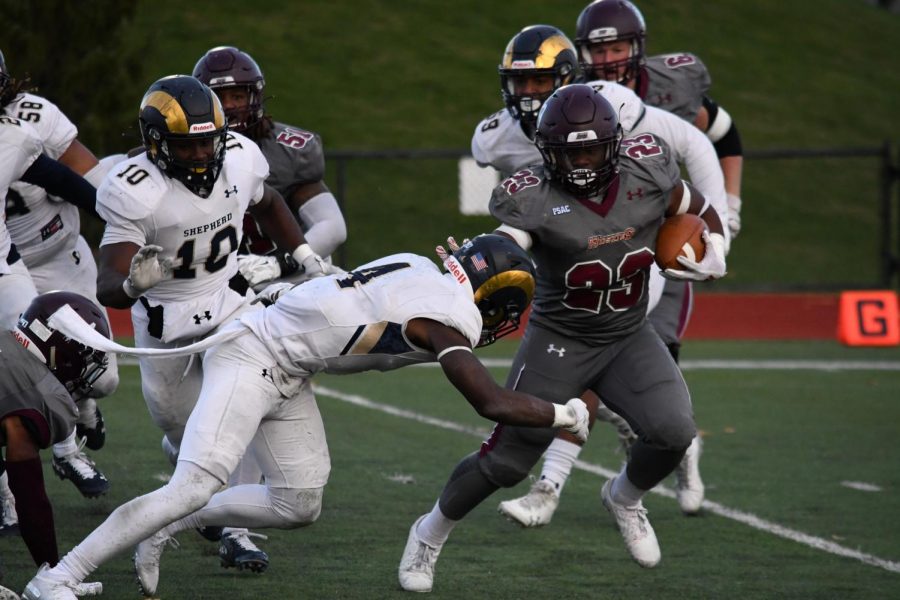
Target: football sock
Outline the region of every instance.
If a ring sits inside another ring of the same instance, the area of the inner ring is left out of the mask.
[[[441,547],[445,543],[454,527],[459,522],[447,518],[441,511],[439,507],[439,502],[436,502],[430,513],[420,522],[416,531],[417,536],[425,543],[430,546],[437,548]]]
[[[577,444],[561,438],[557,436],[546,450],[541,475],[541,480],[547,480],[554,484],[555,491],[558,496],[570,475],[574,463],[583,448]]]
[[[53,455],[60,458],[72,455],[79,452],[78,446],[76,440],[76,434],[74,428],[69,436],[64,440],[53,445],[52,450]]]
[[[635,486],[628,478],[624,468],[613,481],[611,488],[611,492],[612,500],[616,503],[628,507],[635,507],[641,500],[646,491]]]

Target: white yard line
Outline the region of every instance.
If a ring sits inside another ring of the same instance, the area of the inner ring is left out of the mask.
[[[828,540],[797,531],[763,519],[753,514],[730,508],[709,500],[704,500],[703,507],[706,511],[744,524],[754,528],[825,552],[849,558],[896,573],[900,573],[900,562],[891,561],[835,544]],[[374,401],[359,395],[347,394],[331,388],[318,385],[314,385],[315,394],[332,398],[358,406],[380,411],[388,414],[445,429],[475,436],[484,439],[490,434],[488,429],[468,426],[455,422],[436,418]],[[598,465],[578,460],[574,465],[580,469],[607,478],[615,476],[618,472]],[[669,488],[660,485],[653,489],[653,493],[669,498],[675,499],[675,492]],[[792,361],[796,362],[811,363],[820,361]],[[893,369],[900,370],[899,365]]]

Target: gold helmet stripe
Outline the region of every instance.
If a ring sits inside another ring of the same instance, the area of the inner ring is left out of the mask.
[[[141,110],[148,106],[156,109],[162,114],[166,121],[168,132],[178,134],[185,134],[189,133],[189,128],[186,115],[183,109],[176,99],[166,92],[158,90],[146,95],[141,105]]]
[[[530,302],[533,297],[535,289],[535,279],[529,272],[518,270],[510,270],[493,276],[489,279],[476,290],[474,296],[474,300],[476,304],[489,297],[498,290],[508,287],[516,287],[522,289]]]
[[[542,42],[535,57],[533,69],[552,69],[554,66],[559,55],[566,50],[570,50],[575,55],[575,49],[573,45],[565,36],[559,35],[553,35]],[[504,54],[502,64],[502,68],[512,68],[515,42],[515,38],[509,42]]]

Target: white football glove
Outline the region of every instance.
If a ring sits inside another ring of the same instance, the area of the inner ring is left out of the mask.
[[[704,256],[699,263],[682,256],[677,257],[678,262],[686,268],[684,270],[666,269],[661,273],[669,279],[703,281],[721,278],[726,274],[725,249],[725,240],[723,235],[715,233],[711,234],[704,230],[702,236],[705,246]]]
[[[147,290],[161,282],[172,278],[172,261],[168,257],[160,261],[158,254],[164,249],[160,246],[154,245],[144,245],[132,258],[128,277],[123,284],[123,288],[129,297],[136,298],[140,296]]]
[[[261,290],[251,302],[251,304],[261,303],[265,306],[269,306],[275,303],[279,297],[297,285],[296,283],[282,282],[278,282],[270,285]]]
[[[589,412],[584,402],[579,398],[572,398],[565,405],[553,404],[556,412],[553,427],[561,427],[572,433],[582,442],[586,442],[589,434]]]
[[[276,256],[248,255],[238,255],[237,259],[239,271],[251,287],[261,283],[277,279],[282,276],[282,270]]]
[[[741,230],[741,217],[740,215],[742,203],[741,198],[732,194],[726,194],[727,196],[728,213],[727,224],[731,235],[731,239],[734,240]]]
[[[308,244],[302,244],[295,249],[291,255],[294,260],[298,263],[300,272],[306,275],[306,279],[324,276],[332,273],[331,267],[328,263],[312,250]]]
[[[456,241],[454,237],[450,235],[447,240],[449,251],[442,245],[438,245],[435,249],[438,256],[441,261],[444,262],[454,253],[459,250],[460,246]],[[470,241],[467,237],[463,241],[463,246]]]

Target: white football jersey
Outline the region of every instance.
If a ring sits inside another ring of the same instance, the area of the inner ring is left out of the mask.
[[[480,166],[491,166],[499,171],[504,179],[525,167],[543,162],[541,155],[533,141],[527,137],[520,126],[520,122],[511,115],[508,110],[504,109],[487,117],[476,126],[472,139],[471,146],[472,156]]]
[[[0,116],[0,198],[6,198],[10,185],[21,177],[43,151],[39,135],[26,123],[8,116]],[[6,225],[5,204],[0,206],[0,274],[6,274],[10,272],[7,262],[11,242],[9,233]]]
[[[100,246],[128,242],[141,246],[152,244],[163,247],[159,259],[172,259],[174,278],[161,282],[145,292],[144,297],[153,305],[177,303],[213,297],[228,287],[228,282],[237,272],[236,250],[243,233],[243,217],[249,205],[257,203],[263,197],[263,184],[268,174],[268,164],[255,143],[238,133],[228,133],[223,167],[209,197],[204,199],[193,193],[179,181],[165,175],[143,154],[117,163],[108,173],[97,194],[97,211],[107,222]]]
[[[13,183],[6,199],[7,225],[11,237],[27,266],[34,267],[65,251],[71,251],[77,242],[80,228],[80,215],[76,206],[49,196],[43,188],[21,182]],[[4,108],[5,113],[28,122],[35,130],[42,141],[44,153],[56,161],[68,148],[77,136],[77,128],[56,105],[42,97],[25,93]]]
[[[471,287],[468,283],[462,284],[448,274],[443,274],[431,260],[419,255],[404,253],[381,258],[345,274],[313,279],[291,289],[265,310],[245,313],[240,317],[241,323],[255,334],[269,350],[280,367],[290,375],[309,376],[317,372],[350,373],[368,370],[390,370],[416,363],[436,361],[435,354],[415,346],[406,338],[406,324],[413,318],[428,318],[444,324],[460,332],[475,346],[481,338],[482,318],[474,302]]]

